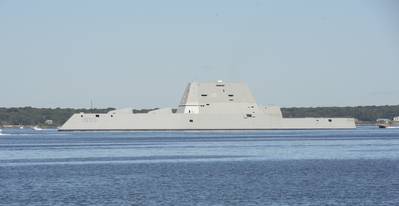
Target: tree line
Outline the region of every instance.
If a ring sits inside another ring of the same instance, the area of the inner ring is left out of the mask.
[[[399,116],[399,105],[386,105],[384,106],[366,106],[344,107],[304,107],[296,108],[298,107],[288,108],[282,108],[282,112],[284,117],[351,117],[355,118],[360,121],[367,122],[373,122],[380,118],[384,118],[391,119],[396,116]]]
[[[22,107],[8,108],[0,107],[0,125],[45,125],[47,120],[51,120],[52,124],[47,126],[61,126],[72,114],[81,112],[88,113],[105,113],[114,109],[115,108],[91,109],[56,108],[44,108]],[[302,107],[282,108],[283,117],[352,117],[364,122],[373,122],[379,118],[386,118],[391,119],[396,116],[399,116],[399,105],[388,105],[384,106],[367,106],[345,107]],[[155,109],[134,109],[132,113],[144,113]]]
[[[91,112],[96,113],[106,113],[114,108],[96,109],[84,109],[62,108],[38,108],[28,107],[8,108],[0,107],[0,125],[45,125],[46,120],[51,120],[52,124],[48,126],[59,126],[63,124],[67,119],[73,115],[71,114],[82,112],[87,113]]]

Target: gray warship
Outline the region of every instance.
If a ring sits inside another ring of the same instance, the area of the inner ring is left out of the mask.
[[[280,108],[275,106],[266,107],[257,104],[255,99],[247,85],[242,82],[230,82],[216,81],[214,82],[195,82],[189,83],[177,108],[163,108],[154,110],[147,113],[135,113],[132,108],[119,109],[111,111],[107,113],[76,113],[59,128],[60,131],[156,131],[179,130],[262,130],[285,129],[345,129],[356,128],[354,118],[283,118]]]

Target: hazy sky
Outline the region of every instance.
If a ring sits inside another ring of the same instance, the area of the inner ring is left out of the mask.
[[[187,83],[191,81],[218,80],[248,82],[259,104],[289,106],[330,106],[399,104],[399,3],[395,1],[354,0],[308,1],[254,1],[250,0],[152,1],[53,1],[0,1],[0,106],[69,107],[89,107],[91,98],[96,107],[133,107],[140,108],[173,106],[177,105]]]

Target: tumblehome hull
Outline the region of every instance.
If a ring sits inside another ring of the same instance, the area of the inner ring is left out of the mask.
[[[264,115],[259,115],[255,117],[246,117],[242,115],[226,115],[198,114],[175,114],[165,115],[139,114],[111,116],[107,114],[98,115],[92,114],[86,114],[82,117],[80,114],[75,114],[58,130],[63,131],[144,131],[193,130],[262,130],[285,129],[348,129],[355,128],[355,124],[354,119],[350,118],[275,118]]]

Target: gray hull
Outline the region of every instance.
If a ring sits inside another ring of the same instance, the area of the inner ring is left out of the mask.
[[[174,114],[166,116],[162,116],[146,114],[123,115],[111,117],[106,113],[97,117],[93,114],[85,114],[85,117],[81,117],[79,114],[75,114],[59,129],[62,131],[88,131],[115,130],[175,130],[261,130],[284,129],[344,129],[355,128],[354,120],[350,118],[271,118],[266,115],[258,116],[255,118],[244,118],[243,116],[231,115],[204,115]]]

